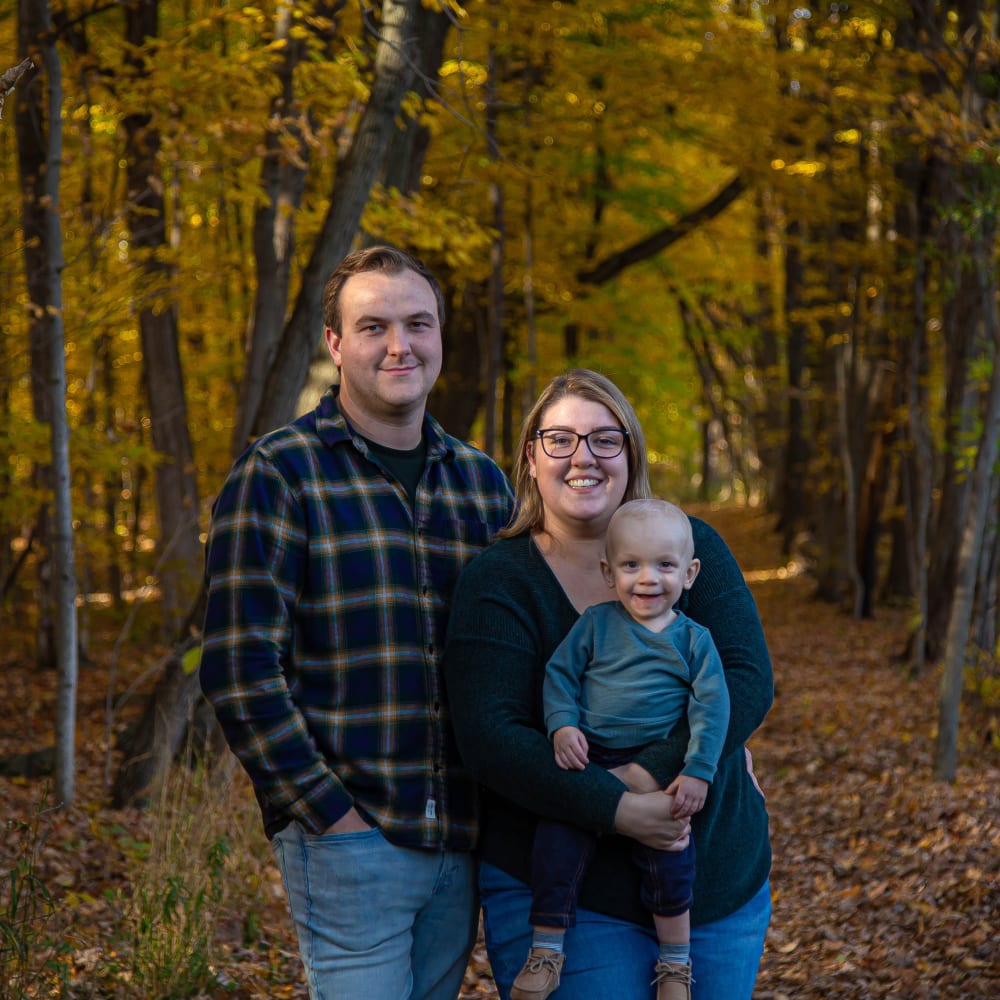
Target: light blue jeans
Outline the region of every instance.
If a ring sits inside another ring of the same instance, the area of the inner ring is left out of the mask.
[[[405,848],[388,843],[378,829],[339,835],[309,835],[293,822],[273,838],[271,845],[280,869],[297,934],[311,1000],[453,1000],[458,994],[479,926],[474,861],[469,854]]]
[[[656,993],[651,984],[659,948],[654,931],[581,908],[577,912],[576,926],[567,930],[564,947],[567,959],[553,1000],[652,1000]],[[692,1000],[751,1000],[771,912],[770,886],[767,881],[755,897],[736,912],[718,921],[692,929],[691,948],[693,979]],[[485,862],[480,867],[479,882],[483,908],[487,951],[501,1000],[508,1000],[512,982],[526,960],[531,941],[529,919],[531,888]]]

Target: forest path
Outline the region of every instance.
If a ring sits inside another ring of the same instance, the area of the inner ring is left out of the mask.
[[[730,542],[757,600],[774,664],[776,691],[775,706],[751,745],[772,821],[774,914],[756,996],[763,1000],[794,998],[1000,998],[1000,753],[984,744],[985,719],[963,718],[961,767],[954,787],[931,780],[938,707],[939,670],[911,680],[900,657],[906,641],[907,610],[879,609],[875,620],[855,621],[842,609],[813,599],[814,581],[783,566],[772,519],[760,512],[728,508],[699,511]]]

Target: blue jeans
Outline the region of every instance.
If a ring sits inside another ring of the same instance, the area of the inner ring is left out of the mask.
[[[474,861],[469,854],[405,848],[388,843],[378,829],[339,835],[309,835],[293,822],[272,839],[272,847],[280,870],[297,933],[311,1000],[338,1000],[361,997],[370,1000],[453,1000],[458,994],[477,932],[478,916]]]
[[[651,1000],[656,995],[651,983],[659,948],[654,931],[581,908],[577,913],[577,925],[567,931],[565,941],[566,961],[554,1000]],[[771,911],[770,887],[766,881],[755,897],[736,912],[716,922],[692,928],[691,953],[693,972],[692,1000],[751,1000]],[[491,865],[481,863],[479,881],[483,907],[487,951],[501,1000],[509,1000],[509,990],[529,951],[532,936],[528,920],[531,903],[531,888]]]

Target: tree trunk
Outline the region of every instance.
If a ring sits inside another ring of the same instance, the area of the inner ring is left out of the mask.
[[[22,199],[23,254],[29,303],[29,344],[31,383],[32,415],[39,424],[52,423],[46,386],[51,368],[51,314],[48,308],[51,291],[48,281],[46,192],[45,179],[47,164],[45,109],[43,105],[43,85],[38,77],[26,84],[16,94],[15,127]],[[50,504],[43,502],[38,511],[35,534],[36,572],[35,597],[36,603],[35,664],[42,669],[54,669],[57,661],[52,586],[52,533]],[[47,10],[29,0],[19,0],[19,51],[35,50],[41,62],[39,12],[47,11],[41,23],[48,24]],[[35,482],[42,495],[51,487],[51,466],[38,464],[33,472]]]
[[[859,479],[855,449],[851,447],[853,438],[848,409],[853,409],[848,384],[848,354],[853,351],[852,345],[845,340],[834,348],[833,365],[836,383],[836,405],[842,468],[844,479],[846,548],[845,557],[845,571],[852,588],[852,617],[857,620],[861,618],[865,597],[865,587],[857,556],[859,549],[857,542],[859,521],[858,511]]]
[[[953,290],[953,297],[945,309],[944,345],[947,371],[947,387],[944,407],[947,423],[941,458],[944,468],[940,489],[940,500],[931,534],[930,564],[928,571],[928,619],[926,656],[932,662],[940,659],[956,593],[956,576],[963,526],[966,522],[972,481],[964,466],[963,447],[972,437],[979,415],[980,402],[978,388],[970,370],[975,355],[974,330],[977,322],[970,305],[977,293],[970,285],[968,271],[960,264],[967,251],[959,234],[957,223],[949,223],[950,238],[946,248],[946,259],[954,269],[952,274],[942,276]]]
[[[174,270],[161,256],[167,248],[164,188],[158,158],[160,137],[151,113],[136,113],[125,116],[130,244],[149,293],[138,316],[143,354],[143,376],[154,447],[163,457],[154,474],[159,523],[161,603],[165,633],[172,636],[183,619],[197,589],[202,559],[199,522],[199,504],[180,356],[176,306],[163,301]],[[158,0],[139,0],[126,6],[126,40],[131,48],[125,62],[136,80],[147,75],[144,48],[158,33]]]
[[[538,396],[537,381],[537,367],[538,363],[537,344],[536,299],[534,284],[534,189],[529,171],[525,180],[523,218],[522,222],[524,234],[523,267],[524,271],[523,286],[526,344],[526,378],[523,383],[519,403],[520,410],[518,424],[530,410]],[[526,100],[525,107],[531,106]]]
[[[169,660],[159,676],[138,724],[122,747],[123,757],[112,791],[112,808],[122,808],[132,805],[145,806],[154,791],[160,787],[178,753],[182,749],[201,694],[197,671],[184,670],[184,655],[199,644],[193,637],[175,647]]]
[[[279,7],[275,20],[274,42],[281,45],[282,58],[276,69],[282,92],[273,98],[265,136],[261,170],[261,188],[263,199],[254,216],[253,241],[257,281],[253,312],[247,337],[246,358],[231,450],[235,457],[249,444],[251,422],[258,409],[286,316],[295,246],[296,216],[301,203],[310,159],[310,146],[303,137],[310,127],[298,106],[294,89],[294,72],[308,50],[306,39],[292,35],[294,3]],[[295,143],[294,156],[289,154],[283,140],[288,135]]]
[[[17,130],[21,157],[26,270],[32,305],[32,342],[44,346],[45,371],[35,371],[34,390],[44,397],[36,405],[50,423],[52,460],[48,478],[53,491],[53,511],[48,542],[57,672],[55,800],[59,808],[70,805],[75,795],[75,736],[78,651],[76,598],[77,589],[72,518],[68,423],[66,409],[66,377],[61,273],[63,268],[59,199],[62,159],[62,70],[51,31],[51,15],[47,1],[20,0],[18,12],[18,38],[21,57],[38,55],[45,70],[18,105]],[[47,94],[47,106],[43,111],[41,97]],[[44,385],[39,387],[37,377],[44,377]]]
[[[443,363],[442,374],[433,389],[427,408],[449,432],[461,438],[468,438],[482,401],[483,391],[479,376],[479,342],[469,331],[475,328],[475,320],[464,307],[473,300],[467,277],[461,273],[451,273],[443,260],[435,261],[432,256],[425,260],[436,272],[449,305],[448,318],[442,330]],[[403,125],[394,129],[382,161],[379,183],[386,189],[394,189],[405,196],[420,188],[420,178],[431,137],[430,129],[411,112],[401,116]],[[453,21],[450,12],[434,10],[423,4],[417,13],[416,30],[421,40],[419,47],[420,68],[411,86],[421,105],[434,95],[444,56],[445,44]],[[379,234],[365,233],[362,238],[367,246],[379,241]]]
[[[979,562],[994,484],[994,467],[1000,450],[1000,337],[994,329],[993,367],[988,406],[972,475],[972,495],[962,533],[957,566],[955,596],[946,636],[939,713],[938,734],[935,751],[934,774],[939,780],[954,781],[957,768],[960,709],[970,632],[973,620],[973,611]]]
[[[927,249],[931,212],[928,195],[930,168],[915,154],[896,169],[904,195],[896,209],[896,228],[900,235],[897,266],[906,279],[899,296],[899,313],[912,315],[911,331],[906,339],[907,349],[901,353],[902,404],[907,415],[905,436],[910,446],[909,453],[902,456],[900,465],[906,529],[898,539],[906,548],[916,623],[910,643],[910,669],[916,676],[923,672],[927,652],[928,602],[928,535],[931,517],[934,482],[934,456],[927,391],[928,360],[926,327]]]
[[[841,446],[841,431],[838,427],[837,382],[834,354],[826,345],[833,337],[832,323],[822,320],[815,324],[819,334],[807,339],[809,395],[805,409],[809,426],[815,429],[809,443],[811,450],[806,478],[801,487],[803,509],[809,512],[811,539],[814,544],[815,559],[812,571],[816,581],[816,596],[823,601],[839,604],[853,598],[852,585],[858,582],[857,574],[856,525],[849,523],[855,516],[854,506],[846,491],[854,485],[849,483],[841,453],[844,448],[857,450],[853,443],[858,416],[853,414],[850,425],[843,429],[845,440]],[[828,245],[819,242],[808,245],[806,274],[812,279],[807,286],[807,297],[814,308],[823,301],[828,309],[831,285],[817,284],[817,276],[824,273],[817,262],[829,253]],[[858,399],[851,399],[851,405],[857,405]]]
[[[956,584],[946,636],[934,773],[936,779],[954,781],[957,768],[960,707],[970,634],[973,630],[973,616],[978,572],[986,525],[995,493],[996,464],[1000,450],[1000,318],[997,311],[996,240],[997,233],[995,213],[981,212],[977,230],[969,241],[967,262],[978,294],[974,299],[979,311],[977,326],[982,335],[978,340],[981,354],[989,359],[992,369],[982,421],[982,428],[970,477],[971,493],[962,527],[956,570]],[[978,175],[963,188],[978,196],[981,202],[996,196],[991,177]]]
[[[432,390],[428,403],[428,409],[450,433],[462,439],[468,439],[480,408],[482,398],[481,363],[486,347],[486,334],[484,326],[484,308],[485,290],[482,285],[465,280],[458,275],[458,298],[451,297],[452,309],[443,334],[442,376]]]
[[[394,189],[405,195],[419,189],[421,174],[431,138],[431,131],[415,114],[409,113],[403,119],[403,127],[394,129],[382,163],[380,182],[385,189]],[[429,5],[421,5],[416,13],[415,32],[421,41],[417,53],[420,65],[416,78],[412,82],[412,88],[422,108],[434,94],[444,56],[445,44],[454,18],[448,10],[435,10]]]
[[[416,31],[421,0],[383,0],[383,18],[375,59],[375,74],[370,96],[347,156],[338,168],[328,211],[305,271],[293,314],[285,326],[260,404],[250,426],[253,437],[287,423],[293,416],[322,328],[322,295],[326,280],[351,247],[372,186],[393,133],[396,117],[411,81],[421,41]]]
[[[802,324],[790,318],[786,347],[787,411],[785,421],[787,432],[781,481],[784,486],[777,506],[779,517],[777,527],[782,536],[782,551],[786,556],[792,552],[794,539],[801,525],[804,510],[806,473],[809,455],[806,421],[805,389],[807,333]],[[793,222],[790,227],[785,266],[785,316],[793,317],[800,307],[804,281],[800,241],[802,237],[800,224]]]
[[[505,232],[504,197],[503,187],[494,172],[489,188],[493,227],[496,234],[491,244],[486,319],[487,341],[484,377],[485,393],[484,450],[491,455],[497,454],[499,419],[499,391],[504,355],[503,337]],[[500,156],[498,133],[498,78],[499,70],[496,46],[498,28],[497,13],[497,0],[490,0],[492,37],[489,49],[485,92],[487,153],[492,163],[498,163]]]
[[[995,475],[993,481],[993,495],[988,504],[987,520],[984,531],[984,543],[979,562],[976,605],[974,612],[971,639],[979,651],[979,662],[985,665],[992,665],[993,676],[997,676],[1000,665],[995,654],[998,647],[998,616],[1000,612],[1000,476]]]
[[[160,530],[160,570],[164,629],[171,637],[190,632],[191,602],[199,603],[200,573],[203,557],[199,525],[199,506],[180,356],[176,307],[159,301],[161,290],[167,288],[173,269],[159,257],[167,247],[165,206],[158,157],[160,139],[151,114],[135,112],[125,117],[130,243],[151,293],[139,315],[143,356],[143,379],[149,406],[153,445],[165,458],[154,473]],[[153,693],[147,719],[116,777],[114,798],[123,804],[161,778],[175,755],[176,730],[186,731],[191,705],[200,695],[197,673],[177,675],[167,668]],[[141,79],[147,72],[143,47],[158,34],[158,0],[138,0],[126,8],[126,39],[130,46],[126,62],[134,78]]]
[[[756,450],[766,479],[765,502],[772,512],[783,489],[782,443],[786,437],[785,420],[788,405],[782,406],[784,379],[781,369],[773,291],[768,281],[761,278],[755,282],[756,311],[747,324],[757,330],[752,346],[753,363],[757,380],[752,418]],[[773,226],[772,193],[766,189],[757,195],[756,208],[757,251],[761,275],[769,275]]]

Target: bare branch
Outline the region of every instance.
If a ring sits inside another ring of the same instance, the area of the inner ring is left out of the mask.
[[[31,58],[25,58],[19,65],[9,68],[0,78],[0,118],[1,118],[6,97],[12,92],[26,74],[33,73],[35,66]],[[30,77],[23,82],[28,82]]]
[[[577,280],[584,284],[603,284],[615,277],[628,267],[652,257],[668,246],[685,236],[702,223],[715,218],[743,193],[747,184],[741,175],[737,175],[706,203],[691,211],[675,222],[622,250],[610,255],[591,269],[578,272]]]

